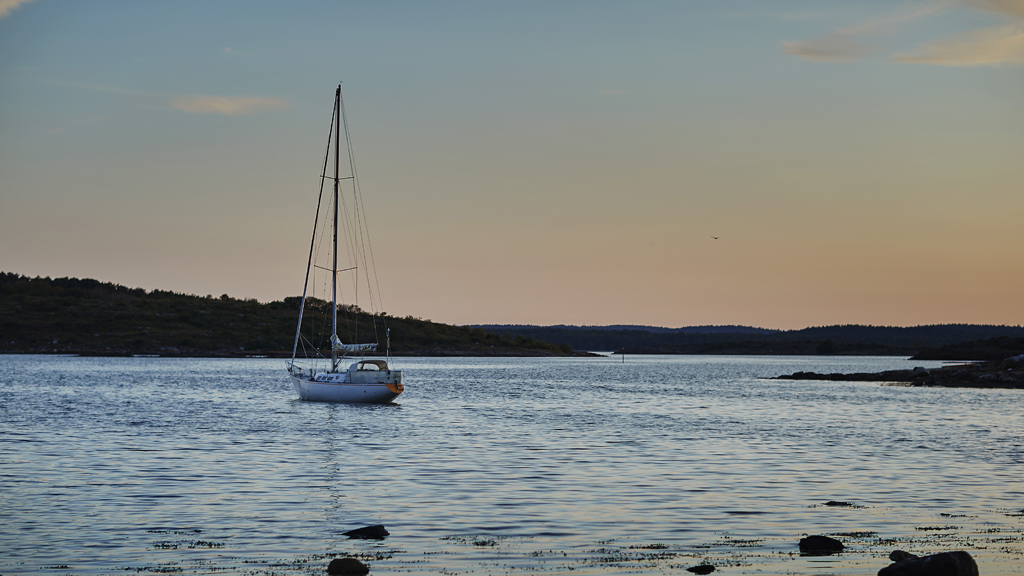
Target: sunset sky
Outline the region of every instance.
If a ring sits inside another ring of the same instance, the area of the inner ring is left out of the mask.
[[[0,270],[28,275],[86,277],[135,287],[272,300],[300,294],[335,87],[342,82],[386,312],[449,323],[747,325],[789,329],[832,324],[912,325],[942,323],[1024,324],[1024,0],[866,1],[813,0],[679,1],[210,1],[0,0]]]

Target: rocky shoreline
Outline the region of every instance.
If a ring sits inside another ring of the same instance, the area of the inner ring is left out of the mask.
[[[901,550],[894,550],[887,557],[893,563],[878,570],[878,576],[979,576],[978,564],[968,551],[950,551],[920,556]],[[842,554],[847,548],[840,540],[826,535],[811,535],[800,539],[797,545],[800,556],[820,557]],[[362,576],[370,573],[372,567],[362,562],[359,554],[327,554],[324,558],[333,558],[325,569],[330,576]],[[349,539],[382,541],[391,534],[383,525],[374,525],[343,532]],[[697,564],[688,567],[685,563],[672,566],[699,575],[707,575],[716,571],[716,564],[704,559]],[[673,558],[677,555],[666,551],[669,547],[662,543],[644,546],[630,546],[630,549],[657,550],[648,560]],[[626,558],[605,548],[598,551],[605,555],[598,563],[620,565]],[[473,545],[485,547],[496,546],[497,540],[474,539]],[[853,506],[844,502],[829,502],[825,506]]]
[[[771,379],[789,380],[861,381],[899,383],[915,386],[924,386],[980,388],[1001,388],[1020,389],[1024,388],[1024,353],[995,362],[978,362],[963,364],[957,364],[931,369],[918,367],[908,370],[892,370],[875,373],[823,374],[812,372],[799,372],[775,377]]]

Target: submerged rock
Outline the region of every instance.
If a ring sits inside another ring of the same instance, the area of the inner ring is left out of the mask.
[[[799,541],[799,547],[801,554],[814,556],[823,555],[827,555],[844,551],[844,546],[840,541],[830,537],[818,535],[814,535],[803,538]]]
[[[337,558],[331,561],[327,569],[328,573],[332,575],[364,575],[369,573],[369,567],[364,564],[360,561],[354,558],[348,557],[343,558]]]
[[[979,576],[977,565],[969,553],[962,551],[948,552],[920,557],[897,549],[889,556],[895,563],[883,568],[878,572],[878,576]]]
[[[353,539],[383,539],[389,535],[389,533],[383,525],[374,525],[355,529],[342,534]]]

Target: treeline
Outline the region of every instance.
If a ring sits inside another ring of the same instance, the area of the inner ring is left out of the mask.
[[[0,353],[67,353],[101,355],[151,354],[166,356],[291,356],[301,300],[300,296],[267,303],[229,297],[199,296],[168,291],[131,288],[90,279],[36,277],[0,272]],[[391,328],[391,353],[397,355],[573,355],[570,345],[557,346],[525,335],[495,334],[476,328],[448,325],[412,317],[373,316],[352,305],[339,309],[338,334],[347,343],[377,342],[380,355],[385,352],[387,328]],[[308,350],[319,349],[329,354],[330,302],[308,298],[303,315],[303,346]]]
[[[169,291],[131,288],[90,279],[29,277],[0,271],[0,353],[146,354],[192,356],[290,356],[301,299],[297,296],[263,304],[253,299],[188,295]],[[412,317],[374,316],[352,306],[340,308],[338,334],[347,343],[377,342],[382,355],[386,344],[386,329],[391,328],[391,350],[394,355],[569,355],[578,350],[655,354],[772,354],[927,355],[944,359],[981,359],[1022,352],[1016,339],[1024,339],[1024,327],[956,324],[904,327],[841,325],[785,331],[740,326],[679,328],[542,326],[453,326]],[[303,313],[303,335],[321,334],[302,342],[305,349],[329,351],[330,303],[310,298]]]
[[[783,332],[781,330],[735,325],[705,325],[674,328],[642,325],[586,325],[582,326],[568,325],[557,325],[542,327],[530,325],[502,324],[481,324],[473,326],[489,331],[503,333],[524,329],[535,329],[539,328],[576,331],[643,331],[655,333],[700,333],[704,334],[717,333],[744,334],[766,334]]]
[[[834,354],[857,355],[913,355],[923,350],[973,341],[1003,337],[1024,338],[1024,327],[957,324],[906,327],[886,327],[855,325],[840,325],[775,332],[751,327],[746,333],[735,326],[726,331],[690,332],[684,328],[657,332],[645,329],[630,329],[614,330],[593,327],[535,326],[486,326],[489,331],[510,336],[522,336],[540,340],[566,342],[574,349],[581,350],[660,354]]]
[[[927,360],[972,360],[994,362],[998,362],[1017,355],[1024,354],[1024,338],[1018,338],[1004,336],[983,340],[976,340],[950,345],[923,349],[915,355],[912,359]]]

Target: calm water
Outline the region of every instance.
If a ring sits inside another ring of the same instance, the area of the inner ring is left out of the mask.
[[[638,357],[587,359],[398,359],[408,387],[398,406],[329,405],[296,401],[281,360],[238,360],[0,356],[0,574],[103,574],[145,572],[200,574],[320,574],[333,554],[358,554],[379,574],[666,574],[709,561],[723,574],[875,574],[893,548],[925,553],[964,548],[977,558],[983,575],[1024,573],[1024,391],[929,389],[854,383],[773,381],[760,379],[794,371],[870,371],[935,364],[888,358],[752,357]],[[835,534],[849,546],[842,556],[799,557],[796,542],[805,534]],[[392,534],[382,542],[347,540],[341,532],[381,522]],[[855,506],[824,506],[830,500]]]

